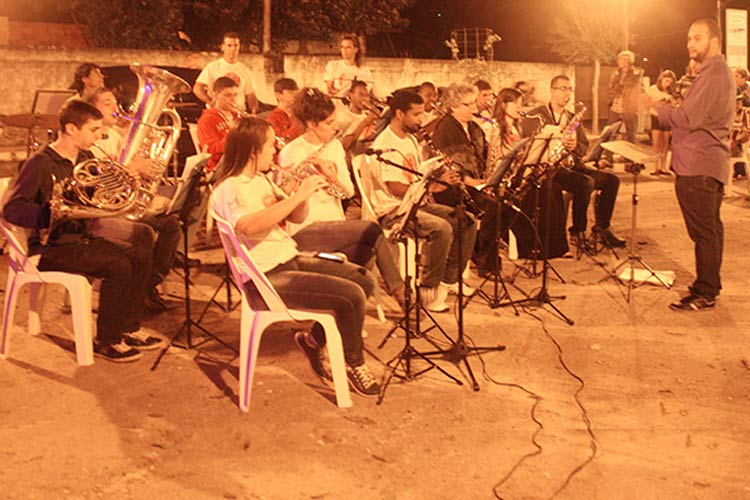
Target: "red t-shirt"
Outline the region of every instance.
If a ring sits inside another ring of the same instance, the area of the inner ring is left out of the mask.
[[[198,121],[198,128],[197,130],[199,142],[201,149],[206,149],[211,156],[206,167],[207,172],[213,171],[221,158],[224,151],[226,141],[226,137],[232,125],[225,115],[215,107],[204,111]],[[235,112],[230,112],[231,120],[236,120],[239,115]]]

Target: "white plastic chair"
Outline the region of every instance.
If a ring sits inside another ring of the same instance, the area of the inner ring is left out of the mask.
[[[244,245],[237,240],[233,227],[214,213],[212,215],[217,224],[223,247],[234,278],[242,293],[242,302],[240,344],[240,379],[239,402],[240,408],[247,413],[249,409],[253,377],[261,338],[267,327],[274,323],[286,321],[303,321],[312,320],[320,324],[324,329],[338,407],[344,408],[352,405],[346,371],[342,340],[333,315],[329,313],[288,309],[265,275],[256,265]],[[252,310],[244,285],[252,281],[267,310]]]
[[[377,222],[377,217],[370,201],[371,194],[374,188],[374,183],[379,182],[379,173],[372,163],[369,157],[364,155],[360,155],[352,158],[352,168],[354,177],[361,195],[362,203],[362,219]],[[405,262],[414,262],[416,250],[414,240],[410,237],[406,239],[406,244],[399,242],[397,248],[399,255],[398,259],[401,276],[404,277],[405,273]]]
[[[37,335],[41,328],[41,317],[44,300],[44,284],[59,284],[64,286],[70,294],[71,299],[77,362],[81,366],[93,365],[93,339],[94,333],[92,311],[92,285],[84,275],[53,271],[39,271],[37,267],[40,256],[28,256],[25,238],[15,227],[9,225],[4,221],[0,221],[0,226],[8,244],[9,265],[5,298],[2,334],[0,341],[0,358],[4,359],[8,356],[10,339],[18,295],[23,285],[29,284],[29,309],[28,330],[30,335]]]

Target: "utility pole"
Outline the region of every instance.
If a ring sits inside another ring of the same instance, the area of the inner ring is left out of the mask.
[[[271,14],[272,0],[263,0],[263,26],[262,47],[262,51],[263,55],[271,53]]]

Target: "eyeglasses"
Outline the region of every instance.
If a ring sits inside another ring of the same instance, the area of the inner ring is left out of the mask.
[[[571,91],[571,92],[575,89],[571,86],[560,86],[558,87],[553,87],[554,90],[560,90],[564,92]]]

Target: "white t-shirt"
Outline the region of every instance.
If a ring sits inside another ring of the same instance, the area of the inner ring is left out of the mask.
[[[352,81],[355,79],[366,82],[369,89],[372,91],[374,85],[374,81],[371,73],[368,67],[347,64],[342,58],[338,60],[330,61],[326,64],[324,79],[325,82],[333,82],[334,88],[337,89],[335,95],[341,97],[346,96],[350,89]]]
[[[226,220],[234,227],[243,216],[258,212],[276,203],[279,199],[269,180],[263,175],[256,175],[251,178],[242,174],[225,179],[213,189],[211,200],[211,207],[217,215]],[[248,237],[238,236],[246,245],[250,252],[251,257],[262,271],[266,272],[281,264],[287,262],[299,254],[296,243],[278,224],[265,231]]]
[[[107,138],[103,137],[95,143],[95,146],[90,149],[96,158],[105,159],[109,158],[110,159],[118,160],[124,144],[124,138],[116,128],[112,127],[107,132]]]
[[[308,200],[309,211],[305,220],[300,224],[287,223],[287,231],[293,235],[301,229],[315,222],[332,221],[338,221],[345,220],[344,212],[339,198],[332,196],[323,190],[318,190]],[[346,162],[344,149],[338,139],[334,139],[332,143],[328,144],[320,153],[316,155],[320,159],[334,162],[337,168],[338,186],[348,197],[354,196],[355,191],[349,173]],[[321,145],[312,144],[306,140],[304,136],[299,136],[284,147],[279,154],[279,164],[283,167],[293,166],[298,164],[320,149]]]
[[[372,164],[371,174],[372,178],[372,191],[369,199],[377,216],[381,217],[399,207],[402,199],[392,194],[385,182],[397,182],[408,185],[418,179],[415,175],[376,160]],[[389,125],[375,140],[372,145],[373,149],[395,148],[398,152],[383,153],[382,157],[400,165],[405,164],[405,158],[412,158],[419,165],[421,161],[418,143],[412,135],[408,135],[404,138],[398,137],[392,130]]]
[[[207,64],[203,69],[196,80],[197,83],[201,83],[207,85],[209,95],[213,97],[213,86],[215,81],[222,76],[229,76],[239,80],[240,84],[239,86],[240,90],[237,101],[237,105],[243,110],[245,109],[246,95],[254,92],[255,86],[251,70],[246,65],[239,61],[231,64],[220,58]]]
[[[674,102],[672,95],[667,92],[660,90],[655,83],[648,88],[647,93],[653,102],[657,102],[662,101],[670,104]],[[657,109],[655,105],[649,108],[650,114],[655,116],[658,115]]]

